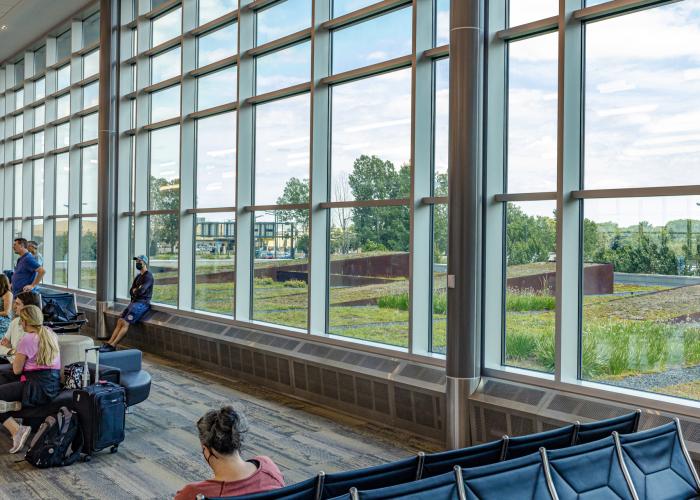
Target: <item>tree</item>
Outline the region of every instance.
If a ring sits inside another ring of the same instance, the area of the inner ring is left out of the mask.
[[[392,206],[388,207],[356,207],[352,209],[352,217],[358,243],[365,251],[377,250],[408,251],[410,228],[407,206]],[[353,170],[347,181],[356,200],[375,200],[407,198],[410,193],[410,167],[406,164],[397,171],[391,161],[384,161],[377,157],[363,155],[354,161]]]
[[[530,216],[524,213],[521,208],[514,204],[507,204],[506,213],[507,222],[506,241],[506,252],[507,266],[538,262],[547,262],[550,253],[555,252],[556,242],[556,222],[553,218],[541,216]]]
[[[178,216],[174,214],[166,214],[162,215],[154,215],[149,217],[149,231],[151,244],[148,254],[153,255],[159,253],[159,247],[167,247],[169,253],[174,253],[179,239],[179,231]],[[159,178],[151,177],[150,190],[150,205],[152,210],[179,210],[179,198],[180,192],[178,178],[170,181],[163,178]]]
[[[356,244],[354,231],[352,225],[352,209],[345,207],[339,207],[331,211],[332,220],[331,223],[331,251],[335,253],[348,254],[351,248]],[[334,184],[333,201],[347,201],[351,199],[352,195],[347,175],[343,173],[337,177]]]
[[[674,275],[678,274],[678,260],[674,251],[670,248],[668,231],[663,227],[659,232],[658,244],[649,234],[654,232],[654,228],[650,224],[643,222],[637,226],[637,233],[624,239],[619,231],[613,236],[610,245],[606,248],[600,248],[595,257],[595,262],[607,262],[612,263],[616,272]]]
[[[301,251],[308,253],[309,241],[308,233],[309,219],[309,209],[293,209],[291,210],[281,210],[277,212],[276,220],[279,222],[291,222],[294,226],[294,232],[296,236],[296,248]],[[308,179],[300,179],[293,177],[286,182],[282,195],[277,200],[277,205],[301,204],[305,204],[309,202],[309,183]]]

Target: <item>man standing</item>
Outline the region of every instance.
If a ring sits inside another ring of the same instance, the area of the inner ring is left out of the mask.
[[[26,239],[22,238],[16,238],[13,242],[13,251],[19,255],[12,278],[12,292],[15,297],[20,293],[24,291],[31,291],[40,283],[43,278],[45,271],[38,261],[27,249],[28,243]]]
[[[39,264],[39,265],[43,267],[43,256],[38,251],[38,246],[39,246],[38,242],[37,242],[33,240],[27,242],[27,246],[28,250],[35,258]]]
[[[152,273],[148,269],[148,257],[144,255],[134,257],[136,268],[139,272],[134,279],[130,291],[131,302],[123,312],[118,320],[112,335],[110,339],[100,348],[100,352],[109,352],[114,351],[116,347],[126,334],[130,325],[138,323],[149,309],[152,296],[154,280]]]

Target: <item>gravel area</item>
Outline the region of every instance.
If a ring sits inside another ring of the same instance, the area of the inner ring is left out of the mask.
[[[608,384],[630,388],[647,391],[670,386],[692,382],[700,380],[700,365],[693,367],[672,369],[664,372],[627,377],[626,379],[611,381],[604,381]]]

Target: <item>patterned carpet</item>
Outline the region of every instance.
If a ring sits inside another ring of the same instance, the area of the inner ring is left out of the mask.
[[[0,430],[0,499],[52,499],[75,498],[124,499],[170,498],[185,483],[210,477],[210,472],[201,455],[194,422],[207,410],[228,401],[244,411],[251,424],[244,456],[263,454],[270,456],[280,467],[288,484],[302,480],[321,470],[328,472],[358,468],[406,457],[420,450],[435,451],[435,445],[418,441],[413,437],[375,426],[354,418],[338,415],[330,410],[306,404],[242,381],[224,379],[203,371],[186,372],[170,361],[148,355],[144,361],[145,368],[154,376],[150,398],[127,415],[127,435],[117,454],[100,453],[88,464],[81,463],[65,468],[40,470],[20,461],[22,457],[4,452],[11,447],[9,435],[4,429]]]

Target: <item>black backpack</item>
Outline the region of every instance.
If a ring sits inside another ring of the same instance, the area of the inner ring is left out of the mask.
[[[66,407],[62,407],[56,417],[50,416],[42,423],[31,442],[30,447],[25,456],[26,461],[39,468],[47,468],[71,465],[80,458],[83,446],[83,433],[80,431],[77,414]]]
[[[59,303],[52,299],[47,299],[42,311],[45,321],[55,323],[73,321],[69,317],[70,315]]]

